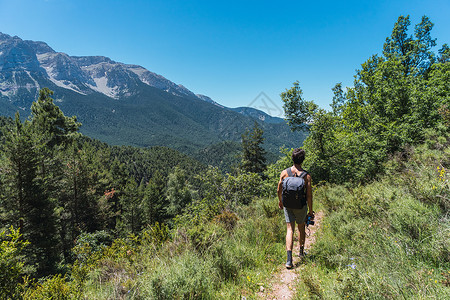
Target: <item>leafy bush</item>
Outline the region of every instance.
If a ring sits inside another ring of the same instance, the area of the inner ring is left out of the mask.
[[[18,297],[22,291],[22,287],[20,284],[20,280],[24,272],[24,265],[22,257],[22,250],[30,243],[21,239],[21,235],[18,229],[15,229],[11,226],[8,231],[4,230],[0,231],[0,299],[14,299]]]
[[[77,293],[75,289],[71,289],[70,285],[66,281],[66,277],[59,274],[54,276],[47,279],[41,284],[36,284],[33,289],[28,289],[23,298],[26,300],[43,300],[48,299],[63,300],[74,299],[77,295],[73,292]]]

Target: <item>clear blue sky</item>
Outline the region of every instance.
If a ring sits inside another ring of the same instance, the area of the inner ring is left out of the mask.
[[[0,31],[24,39],[46,41],[54,50],[72,55],[102,55],[121,62],[140,65],[198,93],[204,94],[229,107],[248,106],[263,91],[277,106],[281,107],[280,93],[291,86],[294,81],[299,80],[306,99],[316,101],[322,108],[329,108],[332,96],[331,88],[339,81],[345,86],[352,86],[356,68],[373,54],[380,53],[385,39],[389,35],[399,15],[411,15],[411,28],[420,21],[421,16],[426,15],[434,22],[433,36],[437,38],[438,48],[444,43],[450,43],[450,0],[306,1],[177,1],[166,0],[162,1],[66,0],[0,0]]]

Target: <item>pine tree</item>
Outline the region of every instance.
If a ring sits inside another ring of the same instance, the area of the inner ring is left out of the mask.
[[[262,173],[266,168],[266,159],[265,157],[266,153],[262,146],[264,140],[263,135],[263,131],[258,125],[256,121],[253,128],[251,132],[248,128],[245,133],[241,135],[242,139],[242,156],[241,160],[240,169],[247,172]]]
[[[64,256],[66,260],[70,260],[70,251],[77,236],[82,232],[93,232],[102,228],[99,216],[98,199],[95,188],[96,184],[94,165],[91,159],[95,158],[95,152],[93,148],[86,145],[83,147],[75,143],[66,150],[60,158],[62,162],[60,178],[56,195],[58,202],[60,214],[60,236],[62,243]]]
[[[8,206],[9,215],[6,217],[6,221],[11,225],[18,227],[24,239],[29,241],[30,245],[26,250],[26,255],[30,265],[35,267],[38,276],[50,274],[55,268],[58,258],[58,244],[56,236],[56,218],[54,212],[55,205],[51,199],[45,185],[45,178],[42,177],[39,171],[39,165],[43,158],[37,150],[36,144],[36,140],[33,135],[33,131],[29,122],[21,123],[19,114],[17,113],[13,130],[7,134],[5,146],[6,166],[6,174],[4,181],[6,185],[5,198],[3,202]]]
[[[43,144],[52,148],[58,145],[68,144],[77,136],[76,133],[81,125],[75,116],[71,117],[66,117],[57,105],[55,105],[51,96],[54,92],[46,88],[40,89],[38,101],[33,102],[31,109],[31,122],[34,130],[42,136],[43,140]]]
[[[134,180],[129,180],[125,187],[124,192],[120,198],[120,202],[122,209],[120,216],[120,222],[116,225],[116,229],[122,236],[126,236],[130,233],[136,234],[142,229],[143,225],[143,213],[142,200],[144,192],[144,187],[145,185],[143,181],[139,185],[134,182]]]
[[[177,166],[175,167],[173,172],[169,174],[167,185],[167,193],[166,193],[168,204],[167,209],[167,213],[171,216],[175,216],[181,213],[184,208],[192,201],[193,196],[193,192],[187,180],[186,173],[184,170]]]
[[[166,219],[167,215],[166,209],[167,203],[164,193],[165,193],[166,185],[164,179],[160,171],[156,171],[146,186],[143,197],[143,202],[144,224],[152,225],[157,222],[162,223]]]

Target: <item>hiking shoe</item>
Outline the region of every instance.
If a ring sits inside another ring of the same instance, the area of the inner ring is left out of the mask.
[[[287,261],[285,265],[287,269],[289,269],[293,268],[293,264],[292,261]]]
[[[285,265],[287,269],[291,269],[293,267],[292,258],[292,251],[287,251],[287,261]]]
[[[305,257],[307,254],[307,252],[305,251],[300,250],[299,255],[297,255],[301,258]]]

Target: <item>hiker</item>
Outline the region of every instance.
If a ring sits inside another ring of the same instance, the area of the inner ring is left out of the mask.
[[[305,239],[305,222],[308,216],[313,220],[314,216],[312,196],[311,177],[306,171],[301,168],[305,157],[305,150],[299,148],[295,148],[292,154],[293,166],[281,172],[280,179],[277,190],[279,202],[279,208],[284,210],[285,218],[287,226],[286,243],[287,257],[286,268],[293,268],[292,257],[293,240],[295,228],[295,222],[297,222],[300,235],[299,241],[300,245],[299,256],[302,257],[305,255],[304,249]],[[297,195],[292,196],[291,190],[288,186],[293,186],[301,192],[296,192]],[[288,179],[289,177],[293,177],[298,179]],[[297,184],[299,185],[303,184],[303,186],[298,187]],[[298,178],[303,178],[303,180],[299,180]]]

